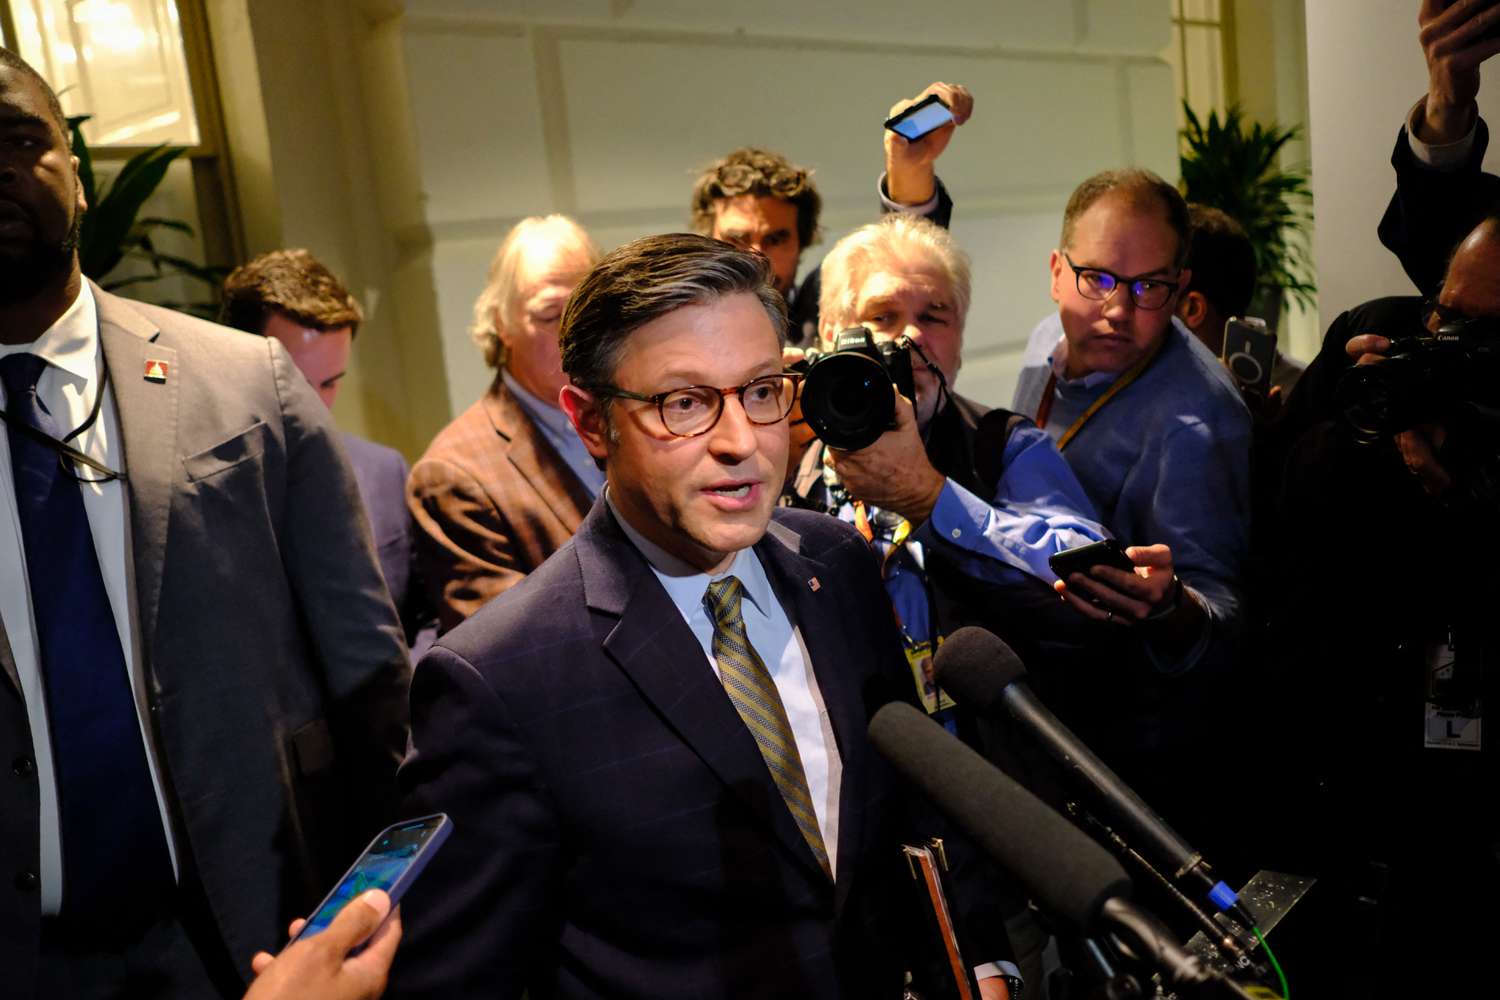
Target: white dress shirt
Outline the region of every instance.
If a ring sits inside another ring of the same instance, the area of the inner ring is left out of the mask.
[[[40,795],[40,890],[42,914],[57,915],[62,901],[62,865],[57,791],[43,678],[41,673],[8,436],[0,423],[0,577],[0,617],[19,676],[30,727]],[[121,481],[79,484],[97,557],[135,695],[153,784],[175,875],[177,863],[154,746],[145,723],[145,687],[138,640],[126,492]],[[94,298],[86,281],[73,305],[40,337],[27,345],[0,345],[0,357],[23,352],[36,355],[48,362],[38,383],[38,397],[65,435],[88,420],[102,383],[103,360]],[[105,391],[97,421],[68,444],[112,470],[122,470],[124,455],[113,392]],[[108,822],[107,803],[99,803],[98,822]],[[9,405],[0,385],[0,409]],[[115,377],[140,377],[140,373],[115,373]]]
[[[610,508],[628,537],[642,553],[703,650],[708,665],[719,677],[719,667],[712,653],[713,620],[703,603],[710,582],[732,575],[739,579],[745,596],[740,605],[748,639],[771,674],[791,726],[832,870],[837,873],[838,816],[842,769],[830,721],[800,630],[791,622],[775,596],[765,572],[753,549],[740,550],[726,571],[710,576],[695,569],[641,536],[611,503]]]

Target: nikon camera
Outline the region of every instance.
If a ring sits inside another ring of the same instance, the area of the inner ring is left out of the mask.
[[[858,326],[839,333],[830,353],[809,351],[805,361],[796,366],[805,370],[801,399],[802,414],[819,439],[831,447],[854,451],[869,446],[896,423],[892,386],[909,399],[915,398],[909,340],[902,338],[896,341],[876,341],[868,329]]]

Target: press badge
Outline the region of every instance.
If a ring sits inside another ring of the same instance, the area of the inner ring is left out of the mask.
[[[1481,749],[1482,686],[1477,682],[1482,674],[1466,665],[1460,670],[1452,629],[1445,639],[1430,644],[1426,658],[1426,697],[1424,725],[1424,748],[1477,751]]]
[[[923,708],[930,715],[955,707],[956,703],[946,693],[937,687],[934,673],[933,650],[931,641],[913,642],[907,641],[903,646]]]

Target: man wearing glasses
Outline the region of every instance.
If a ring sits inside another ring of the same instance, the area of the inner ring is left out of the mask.
[[[1191,242],[1187,207],[1177,190],[1146,170],[1107,171],[1086,180],[1072,193],[1065,211],[1060,246],[1051,254],[1051,295],[1058,304],[1062,336],[1035,353],[1045,354],[1022,368],[1013,408],[1032,417],[1053,437],[1107,526],[1129,548],[1135,574],[1102,565],[1059,584],[1064,597],[1079,613],[1137,637],[1153,666],[1164,674],[1185,671],[1206,657],[1224,655],[1240,616],[1240,580],[1248,547],[1250,418],[1227,371],[1196,339],[1173,322],[1175,302],[1191,275],[1185,258]]]
[[[658,998],[900,996],[909,939],[898,838],[912,827],[906,802],[864,736],[869,711],[912,690],[871,552],[852,528],[816,513],[773,510],[784,479],[796,377],[782,371],[785,313],[765,258],[702,236],[680,234],[639,239],[610,253],[575,289],[562,320],[563,406],[588,451],[605,462],[606,488],[575,536],[542,566],[449,632],[418,666],[412,690],[414,737],[401,777],[409,810],[449,812],[456,832],[406,899],[407,939],[394,975],[394,996],[649,996]],[[1009,958],[1004,926],[988,917],[956,841],[951,844],[957,900],[982,959]],[[1008,995],[998,976],[981,986],[986,999]]]
[[[1175,188],[1145,170],[1128,169],[1104,172],[1080,183],[1066,206],[1059,246],[1051,255],[1051,289],[1061,329],[1040,327],[1020,376],[1013,409],[1033,417],[1055,441],[1109,530],[1126,548],[1135,572],[1099,565],[1056,584],[1070,606],[1092,625],[1090,640],[1098,649],[1057,709],[1145,798],[1191,838],[1211,851],[1237,824],[1216,819],[1192,791],[1196,780],[1217,781],[1201,748],[1211,744],[1225,666],[1235,657],[1242,618],[1242,585],[1249,539],[1251,418],[1226,368],[1172,316],[1190,275],[1188,208]]]

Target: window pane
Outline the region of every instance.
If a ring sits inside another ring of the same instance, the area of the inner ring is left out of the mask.
[[[199,137],[175,0],[15,0],[12,5],[21,55],[40,71],[58,92],[67,114],[93,116],[83,129],[90,146],[157,144],[197,145]]]

